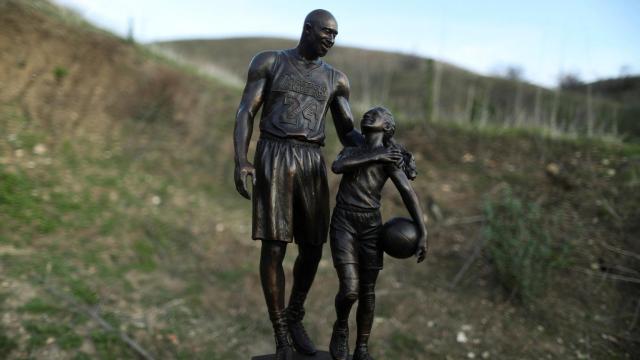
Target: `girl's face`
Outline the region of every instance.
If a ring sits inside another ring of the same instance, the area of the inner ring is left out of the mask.
[[[362,132],[375,132],[380,131],[380,132],[384,131],[385,124],[384,117],[377,111],[367,111],[363,116],[361,123],[361,128]]]

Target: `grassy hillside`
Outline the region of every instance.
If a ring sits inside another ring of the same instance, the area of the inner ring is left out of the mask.
[[[538,87],[516,79],[482,76],[446,63],[411,55],[336,46],[327,57],[327,61],[348,74],[351,83],[353,103],[360,111],[378,104],[382,104],[416,122],[430,120],[483,126],[490,124],[505,127],[530,127],[542,129],[551,135],[564,134],[575,136],[595,136],[616,137],[633,132],[635,128],[619,125],[620,119],[626,116],[618,101],[595,95],[591,98],[584,92],[577,91],[565,92]],[[250,59],[259,51],[294,47],[297,41],[269,38],[232,38],[212,40],[186,40],[157,43],[153,45],[165,53],[205,69],[235,77],[234,84],[241,85]]]
[[[242,359],[272,350],[272,336],[256,272],[260,245],[250,240],[250,203],[236,194],[231,183],[233,158],[231,134],[240,91],[224,79],[204,76],[193,68],[173,62],[91,26],[74,15],[43,1],[0,1],[0,179],[0,359],[136,359],[130,339],[156,359]],[[637,288],[632,280],[638,277],[639,193],[638,149],[627,145],[554,140],[536,133],[486,128],[475,130],[412,119],[399,113],[398,139],[415,153],[420,174],[414,185],[429,212],[430,252],[425,265],[387,258],[378,284],[376,317],[372,339],[373,356],[383,359],[468,358],[519,359],[562,358],[623,359],[638,356]],[[308,330],[320,346],[328,345],[337,283],[327,246],[308,305]],[[384,218],[404,213],[399,195],[390,187],[385,189]],[[324,156],[330,161],[339,149],[332,129]],[[511,257],[520,247],[508,247],[512,239],[522,240],[528,252]],[[285,265],[289,277],[296,249],[291,247]],[[512,257],[520,262],[499,267]],[[330,176],[333,192],[339,178]]]
[[[582,83],[572,85],[565,87],[569,90],[579,92],[583,92],[590,88],[593,93],[599,96],[606,97],[617,101],[621,103],[631,104],[638,101],[637,99],[640,98],[640,76],[621,76],[623,77],[615,78],[605,79],[586,84]]]
[[[618,103],[614,109],[620,131],[628,136],[629,140],[637,142],[640,138],[640,100],[640,76],[624,76],[619,78],[605,79],[587,84],[577,84],[567,88],[568,91],[579,94],[584,94],[590,92],[596,96],[609,99]]]

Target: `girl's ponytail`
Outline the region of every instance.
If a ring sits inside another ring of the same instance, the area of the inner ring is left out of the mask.
[[[387,141],[389,147],[395,148],[401,152],[403,158],[399,165],[400,169],[405,173],[408,179],[413,180],[417,177],[417,170],[414,155],[410,152],[403,146],[395,141],[391,136]]]

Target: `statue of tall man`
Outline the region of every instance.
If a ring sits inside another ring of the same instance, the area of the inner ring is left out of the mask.
[[[298,45],[291,49],[261,52],[252,59],[248,73],[248,78],[237,114],[234,135],[235,159],[235,182],[238,192],[247,199],[251,198],[247,189],[248,175],[254,183],[252,238],[261,241],[260,276],[269,315],[274,330],[276,347],[276,359],[291,359],[292,353],[289,335],[297,352],[311,355],[317,351],[301,323],[304,313],[304,303],[315,276],[327,236],[329,220],[329,195],[325,164],[321,151],[325,136],[325,114],[330,110],[341,142],[346,146],[352,146],[362,142],[362,136],[354,127],[348,100],[350,91],[347,76],[321,60],[333,45],[338,32],[337,21],[327,10],[313,10],[305,19],[302,34]],[[288,305],[285,310],[285,278],[282,264],[288,243],[294,241],[298,244],[298,252],[293,271],[293,285]],[[253,165],[246,159],[255,116],[261,106],[260,133]]]

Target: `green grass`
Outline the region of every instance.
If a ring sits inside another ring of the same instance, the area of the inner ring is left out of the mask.
[[[422,342],[416,338],[414,334],[404,331],[397,330],[391,334],[391,337],[389,342],[391,353],[399,358],[408,359],[415,359],[420,358],[424,353],[424,346]]]
[[[59,82],[63,80],[69,74],[69,70],[65,67],[61,66],[56,66],[53,70],[53,72],[52,72],[56,81]]]
[[[82,342],[82,339],[79,335],[75,333],[71,327],[65,324],[55,324],[43,322],[28,321],[23,324],[30,337],[28,343],[30,349],[41,347],[45,345],[50,338],[54,339],[61,348],[66,350],[79,348]]]
[[[18,348],[18,345],[16,341],[12,338],[6,335],[3,328],[0,328],[0,357],[4,358],[8,358],[8,357],[14,350]]]
[[[134,354],[125,346],[116,334],[108,332],[95,331],[91,333],[90,337],[96,349],[97,355],[100,359],[109,360],[117,360],[127,358],[133,358]]]
[[[93,225],[97,217],[103,212],[104,198],[96,200],[92,199],[88,190],[78,193],[73,193],[58,190],[61,181],[53,176],[35,179],[24,170],[9,172],[0,164],[0,219],[4,218],[14,229],[28,227],[31,234],[49,234],[62,228],[79,228]]]
[[[99,297],[95,290],[87,283],[79,279],[72,279],[68,285],[70,286],[71,292],[76,298],[86,304],[93,305],[97,304],[99,300]]]
[[[29,178],[22,173],[14,174],[8,173],[0,166],[0,208],[4,214],[21,221],[30,221],[30,210],[36,208],[39,202],[32,194],[33,186]]]
[[[241,279],[251,274],[256,270],[252,267],[248,266],[226,270],[222,270],[214,272],[213,275],[216,279],[226,286],[232,286],[236,284],[239,284]]]
[[[92,358],[93,357],[88,354],[83,352],[78,352],[71,358],[74,360],[91,360]]]
[[[36,314],[53,314],[57,313],[61,311],[60,307],[42,299],[42,298],[37,297],[30,300],[19,309],[25,312]]]
[[[133,247],[137,257],[135,268],[145,272],[150,272],[156,269],[157,265],[155,260],[156,250],[153,245],[149,241],[145,239],[141,239],[134,242]]]

